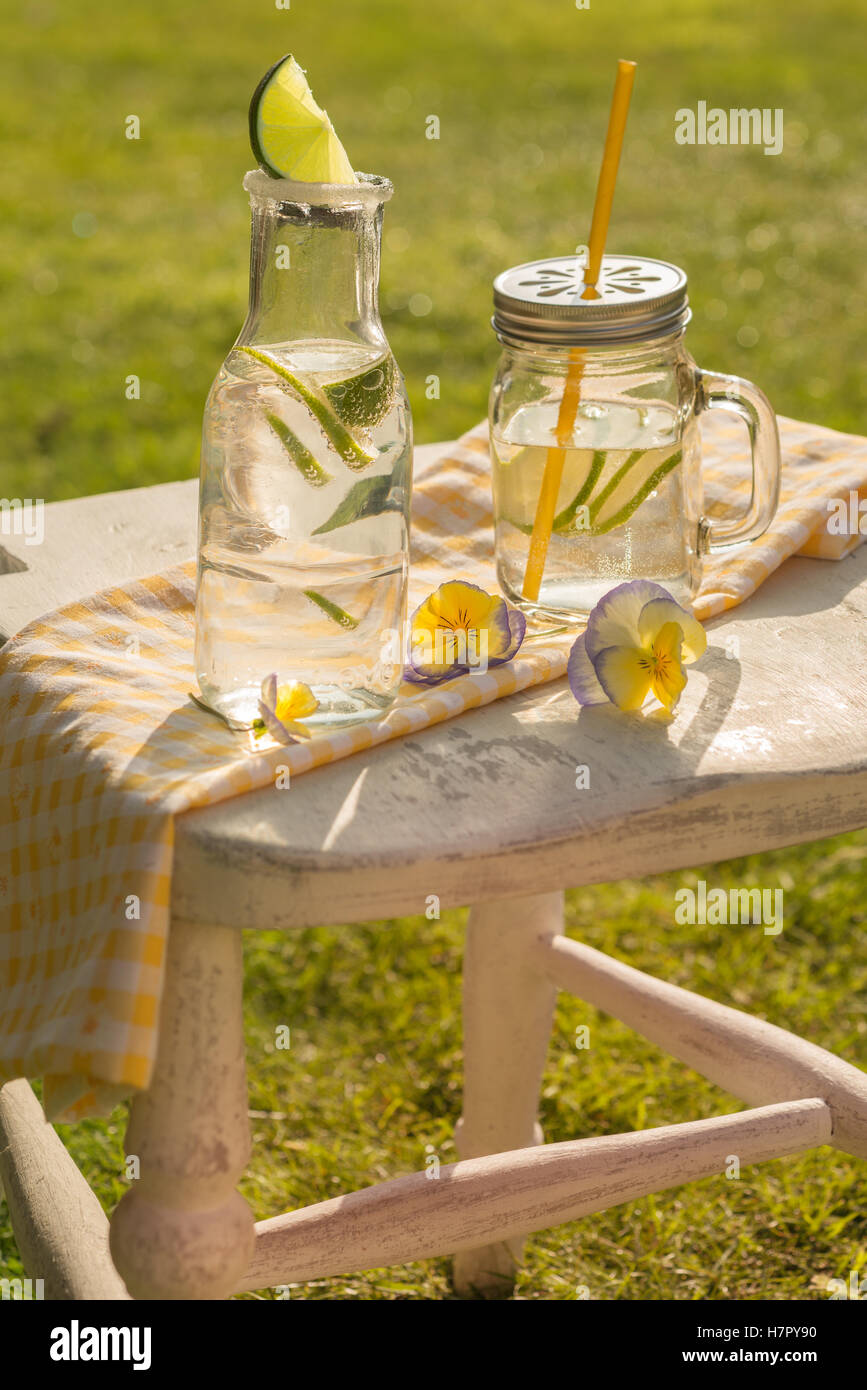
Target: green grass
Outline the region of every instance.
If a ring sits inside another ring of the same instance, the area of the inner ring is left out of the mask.
[[[640,65],[608,249],[662,256],[688,268],[695,317],[688,336],[699,363],[756,379],[782,413],[853,431],[863,429],[865,389],[860,352],[865,304],[862,41],[855,2],[659,0],[574,9],[569,0],[443,0],[437,5],[294,0],[291,10],[213,0],[119,8],[109,0],[90,0],[86,11],[35,0],[2,25],[7,62],[0,104],[4,173],[0,204],[0,283],[7,327],[0,342],[0,407],[5,428],[0,493],[52,499],[191,476],[196,472],[201,411],[209,385],[244,316],[247,290],[246,103],[262,71],[285,50],[297,53],[358,168],[390,174],[397,194],[387,209],[381,297],[388,336],[407,377],[420,440],[450,438],[483,416],[497,351],[489,324],[491,278],[513,262],[570,251],[587,233],[615,58],[632,55]],[[418,920],[248,939],[247,1038],[256,1156],[242,1188],[259,1217],[423,1167],[427,1144],[448,1162],[460,1103],[459,985],[463,913]],[[864,834],[699,871],[569,894],[569,927],[577,936],[666,978],[752,1010],[867,1066]],[[863,1167],[830,1148],[646,1199],[530,1239],[519,1298],[571,1299],[580,1283],[597,1299],[823,1298],[823,1281],[867,1264]],[[541,1106],[547,1137],[556,1140],[697,1118],[735,1108],[730,1099],[596,1011],[564,998],[558,1011]],[[679,928],[672,919],[675,888],[700,875],[712,883],[785,886],[788,925],[776,939],[755,928]],[[678,147],[673,140],[675,110],[698,102],[785,109],[786,151],[776,159],[758,149]],[[293,1289],[292,1297],[381,1299],[449,1296],[445,1261]],[[65,1128],[63,1137],[108,1210],[121,1196],[123,1109],[108,1123]],[[0,1212],[0,1269],[19,1269],[4,1207]],[[292,1027],[292,1051],[274,1050],[274,1027]],[[590,1023],[592,1049],[575,1051],[575,1026]],[[125,376],[141,376],[142,400],[125,400]],[[423,138],[427,115],[440,116],[441,140]],[[127,115],[141,118],[141,140],[123,138]],[[425,399],[427,375],[441,376],[441,400]],[[409,312],[414,294],[432,301],[424,317]]]
[[[246,1033],[255,1155],[241,1187],[259,1219],[423,1168],[429,1144],[444,1163],[455,1159],[452,1135],[461,1107],[460,980],[464,913],[449,912],[438,922],[415,918],[354,928],[246,935]],[[569,893],[568,928],[573,935],[654,974],[774,1021],[862,1066],[867,1065],[867,993],[865,833],[683,873]],[[867,1213],[864,1164],[827,1147],[810,1153],[743,1169],[738,1181],[720,1177],[647,1198],[532,1237],[516,1295],[522,1299],[571,1300],[582,1284],[593,1299],[823,1299],[827,1280],[867,1271]],[[735,1101],[607,1016],[561,995],[544,1079],[541,1114],[548,1141],[626,1131],[720,1114],[740,1108]],[[786,924],[780,936],[765,936],[760,926],[690,927],[674,923],[675,890],[701,877],[714,886],[784,887]],[[447,1261],[439,1260],[292,1288],[291,1299],[450,1298]],[[61,1129],[65,1142],[109,1210],[123,1194],[122,1143],[126,1110],[120,1108],[107,1126],[91,1122]],[[0,1269],[21,1272],[8,1224],[0,1216]],[[575,1027],[590,1026],[590,1048],[575,1050]],[[292,1030],[289,1051],[274,1046],[280,1024]]]
[[[391,175],[397,194],[386,210],[382,297],[387,332],[408,380],[419,440],[450,438],[482,417],[498,350],[489,326],[491,279],[510,263],[567,252],[586,240],[615,62],[624,53],[640,62],[608,249],[667,257],[689,269],[695,316],[688,335],[698,362],[758,380],[781,412],[850,430],[863,428],[865,396],[860,347],[867,269],[861,250],[867,216],[860,190],[865,131],[859,8],[854,0],[780,1],[645,0],[643,5],[598,3],[580,12],[569,1],[481,0],[408,5],[402,0],[359,6],[344,0],[295,0],[290,11],[226,0],[159,1],[119,12],[113,0],[89,0],[86,24],[75,8],[37,0],[3,25],[7,67],[0,103],[4,175],[0,206],[0,286],[6,311],[0,361],[4,446],[0,472],[1,494],[57,498],[190,476],[197,470],[201,412],[208,387],[245,314],[249,209],[239,181],[250,164],[245,105],[267,65],[287,49],[298,54],[357,167]],[[702,99],[712,105],[784,108],[786,145],[780,157],[766,157],[759,148],[678,146],[673,113]],[[408,307],[413,295],[428,296],[432,310],[415,318]],[[124,399],[128,374],[141,376],[141,400]],[[441,140],[425,139],[425,118],[440,116]],[[123,135],[128,114],[141,119],[140,140]],[[441,399],[427,400],[424,381],[440,376]]]

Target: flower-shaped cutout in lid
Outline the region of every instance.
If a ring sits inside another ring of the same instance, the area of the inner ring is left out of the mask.
[[[576,255],[529,262],[504,271],[494,282],[494,329],[500,335],[553,346],[610,347],[652,338],[681,329],[689,320],[686,273],[674,264],[645,257],[604,255],[595,292],[585,299],[584,259]]]

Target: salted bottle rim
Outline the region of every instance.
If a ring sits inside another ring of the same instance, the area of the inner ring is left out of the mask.
[[[258,169],[247,171],[243,180],[243,187],[250,195],[252,204],[286,204],[346,210],[353,207],[375,209],[390,199],[394,191],[392,182],[383,176],[358,172],[359,183],[353,184],[337,184],[315,183],[275,178]]]

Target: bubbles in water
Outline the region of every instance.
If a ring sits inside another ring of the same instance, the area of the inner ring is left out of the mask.
[[[372,456],[359,468],[344,459],[314,413],[290,391],[285,391],[270,369],[235,354],[223,368],[208,403],[203,454],[201,534],[195,668],[207,703],[243,722],[255,718],[262,677],[275,670],[280,681],[300,680],[310,685],[320,703],[308,725],[353,723],[389,706],[397,691],[401,671],[383,671],[378,661],[382,631],[400,628],[406,584],[406,518],[397,502],[386,507],[383,487],[393,483],[397,500],[409,459],[401,401],[389,391],[381,413],[368,408],[395,376],[385,370],[381,352],[326,343],[310,343],[280,360],[344,413],[361,413],[368,424],[352,426]]]

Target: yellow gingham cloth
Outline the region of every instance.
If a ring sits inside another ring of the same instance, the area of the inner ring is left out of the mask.
[[[71,604],[29,625],[0,652],[0,709],[4,736],[0,756],[0,913],[0,1078],[45,1076],[44,1105],[49,1119],[67,1121],[108,1112],[120,1099],[149,1085],[155,1056],[169,915],[174,814],[273,784],[276,766],[288,764],[292,776],[563,674],[572,638],[528,640],[512,663],[432,689],[406,686],[386,718],[333,733],[316,733],[309,743],[260,750],[193,703],[194,568],[186,565]],[[695,611],[703,619],[741,602],[794,551],[838,558],[861,537],[831,537],[827,530],[829,498],[867,497],[867,440],[810,425],[780,420],[785,465],[782,503],[770,531],[757,543],[709,560]],[[447,578],[462,577],[495,592],[487,429],[481,425],[465,436],[414,488],[410,610]],[[708,511],[747,504],[750,466],[737,452],[743,436],[737,425],[721,428],[714,422],[712,455],[705,465]]]

